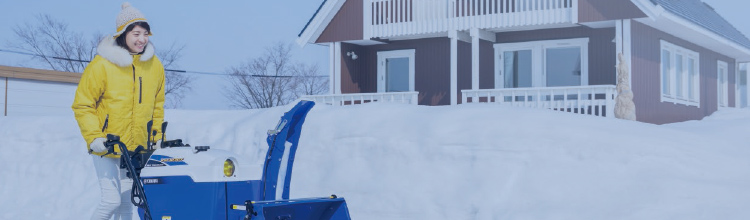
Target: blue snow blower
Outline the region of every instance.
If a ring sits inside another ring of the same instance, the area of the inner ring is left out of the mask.
[[[162,149],[144,149],[140,147],[134,152],[122,151],[123,165],[131,173],[135,173],[132,195],[132,202],[139,207],[139,216],[143,219],[177,220],[186,219],[204,219],[209,220],[224,219],[241,220],[272,219],[276,220],[293,219],[349,220],[350,218],[345,200],[334,195],[318,198],[289,199],[289,193],[293,163],[303,123],[308,112],[314,106],[314,102],[302,101],[282,116],[277,126],[268,132],[267,142],[269,146],[262,171],[261,180],[256,179],[261,173],[247,161],[237,155],[225,150],[211,149],[207,146],[191,146],[182,143],[180,139],[162,142]],[[107,145],[112,153],[115,145],[119,145],[121,150],[125,147],[117,136],[109,135]],[[162,131],[166,130],[166,121],[162,126]]]

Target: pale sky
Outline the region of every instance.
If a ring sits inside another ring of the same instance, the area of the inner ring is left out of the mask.
[[[292,43],[294,60],[310,64],[317,63],[320,67],[320,75],[328,75],[328,47],[309,44],[303,48],[297,45],[295,39],[323,0],[236,0],[202,1],[166,0],[151,1],[141,0],[128,0],[131,4],[142,12],[149,21],[153,34],[150,40],[156,48],[169,46],[173,42],[187,45],[176,69],[204,72],[224,73],[229,67],[235,66],[261,55],[266,47],[279,42]],[[37,0],[23,1],[1,0],[0,5],[0,48],[9,49],[8,43],[15,38],[11,29],[19,23],[34,22],[36,14],[48,14],[69,24],[71,29],[88,35],[95,33],[111,34],[115,32],[115,19],[124,1],[78,0],[61,1],[57,0]],[[229,109],[229,104],[220,91],[225,82],[224,76],[192,74],[196,78],[193,82],[193,91],[188,93],[183,101],[182,109]],[[16,65],[28,63],[29,56],[4,53],[0,53],[0,65]]]
[[[202,1],[166,0],[151,1],[143,0],[128,0],[131,4],[145,14],[152,28],[153,35],[150,39],[157,48],[166,47],[174,42],[187,45],[176,69],[205,72],[223,73],[229,68],[261,55],[266,47],[277,42],[293,43],[293,58],[301,62],[319,65],[321,75],[328,75],[328,47],[308,44],[304,49],[295,43],[297,36],[323,0],[236,0]],[[48,14],[69,24],[72,29],[87,35],[95,33],[112,34],[115,29],[115,19],[123,1],[81,0],[35,0],[23,1],[3,0],[0,4],[0,48],[9,49],[8,44],[15,37],[11,29],[18,24],[35,21],[35,14]],[[182,105],[183,109],[229,109],[229,103],[221,93],[222,87],[226,84],[224,76],[219,76],[192,74],[195,78],[192,92],[187,93]],[[750,34],[750,23],[747,18],[750,2],[744,1],[716,0],[704,0],[745,35]],[[29,56],[0,53],[0,65],[18,66],[28,62]]]

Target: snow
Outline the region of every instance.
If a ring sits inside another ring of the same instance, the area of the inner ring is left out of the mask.
[[[483,104],[433,107],[378,103],[343,107],[315,106],[305,122],[292,176],[291,197],[298,198],[336,195],[346,198],[352,219],[750,219],[750,144],[747,137],[750,130],[750,109],[724,109],[702,120],[660,125],[542,110],[506,107]],[[91,161],[73,115],[62,117],[0,117],[0,219],[80,219],[89,217],[99,199],[99,191]],[[209,145],[213,148],[230,150],[255,162],[259,170],[266,151],[265,135],[291,105],[269,109],[224,111],[167,110],[168,139],[180,138],[192,145]]]

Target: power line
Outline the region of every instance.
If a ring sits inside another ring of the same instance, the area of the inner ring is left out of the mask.
[[[81,62],[90,62],[90,61],[74,59],[67,58],[61,57],[51,56],[47,56],[29,53],[17,51],[13,51],[0,48],[0,52],[5,52],[19,54],[33,56],[45,58],[50,58],[63,60]]]
[[[90,60],[82,60],[66,58],[62,57],[48,56],[30,53],[18,51],[9,50],[0,48],[0,52],[12,53],[17,54],[32,56],[45,58],[49,58],[70,61],[90,63]],[[165,71],[171,72],[191,74],[213,75],[217,75],[230,76],[234,74],[208,72],[196,71],[185,70],[167,69],[165,67]],[[316,75],[312,76],[284,76],[262,75],[249,75],[255,77],[277,77],[281,78],[302,77],[329,77],[327,76]]]

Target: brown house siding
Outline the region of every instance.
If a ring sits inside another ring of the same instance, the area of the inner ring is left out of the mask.
[[[345,43],[341,44],[342,64],[341,89],[342,93],[373,93],[377,91],[377,51],[383,51],[409,49],[415,49],[415,89],[420,92],[420,105],[450,105],[450,38],[430,38],[413,40],[393,41],[386,44],[367,46],[362,46]],[[615,44],[611,42],[615,34],[614,28],[596,29],[584,27],[545,30],[525,31],[501,33],[497,34],[498,43],[504,43],[589,37],[589,85],[615,84]],[[472,64],[471,59],[471,44],[463,41],[458,41],[458,69],[457,82],[458,90],[456,96],[460,103],[461,97],[460,90],[471,89]],[[488,41],[480,40],[480,89],[490,89],[495,88],[494,63],[494,43]],[[344,54],[353,51],[360,57],[356,60],[352,60]]]
[[[345,1],[341,8],[327,26],[316,41],[316,43],[335,42],[354,40],[361,40],[363,37],[363,0],[357,0],[355,1]]]
[[[352,60],[348,57],[342,55],[342,74],[341,78],[342,82],[341,88],[343,93],[373,93],[377,92],[377,52],[381,51],[385,51],[409,49],[415,49],[415,90],[420,92],[420,99],[419,104],[424,105],[450,105],[450,39],[446,38],[429,38],[416,40],[394,41],[386,44],[367,46],[361,46],[352,44],[342,43],[342,49],[341,53],[344,54],[349,51],[355,51],[359,58],[356,60]]]
[[[370,77],[360,73],[360,69],[367,69],[363,67],[367,62],[361,62],[370,58],[364,52],[364,47],[353,44],[345,43],[341,43],[340,57],[342,66],[341,73],[341,93],[356,93],[375,92],[377,89],[375,80],[375,76]],[[345,54],[354,51],[358,56],[358,60],[353,60]],[[375,68],[375,66],[371,66],[370,68]]]
[[[450,105],[450,38],[431,38],[417,40],[395,41],[382,45],[364,46],[342,43],[341,55],[352,50],[360,57],[356,60],[352,60],[348,57],[342,55],[342,93],[373,93],[377,91],[377,52],[394,50],[415,49],[415,90],[420,92],[420,105]],[[458,90],[456,95],[460,103],[461,98],[460,91],[466,89],[471,89],[471,76],[472,72],[471,53],[471,44],[463,41],[458,41],[458,66],[457,85]],[[493,60],[494,52],[492,42],[480,40],[480,89],[494,89],[494,64]]]
[[[479,89],[495,89],[494,58],[494,43],[489,41],[480,40],[480,68],[479,79],[480,77],[479,85]]]
[[[610,28],[596,29],[585,27],[575,27],[571,28],[546,29],[539,30],[497,33],[496,38],[498,43],[510,43],[549,40],[581,38],[589,38],[588,56],[589,58],[589,85],[614,85],[616,74],[615,64],[616,58],[616,45],[612,41],[615,36],[615,28]]]
[[[587,22],[592,22],[623,19],[638,18],[642,18],[647,16],[642,11],[629,0],[579,0],[579,17],[578,19],[580,23]]]
[[[632,89],[634,93],[634,101],[636,105],[637,120],[650,123],[661,124],[700,119],[711,114],[717,110],[717,60],[727,62],[730,88],[729,97],[730,106],[734,106],[734,81],[735,63],[733,59],[658,30],[635,21],[632,24]],[[676,45],[699,53],[700,87],[700,108],[693,106],[689,106],[660,101],[661,94],[660,89],[660,43],[662,39]]]

